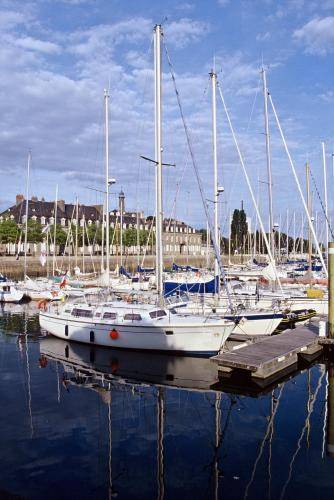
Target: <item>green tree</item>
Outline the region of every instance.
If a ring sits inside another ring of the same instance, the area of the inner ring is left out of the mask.
[[[42,231],[42,227],[40,223],[34,220],[29,219],[31,220],[28,220],[28,226],[27,241],[30,243],[38,243],[42,241],[43,239]],[[24,232],[25,230],[25,225],[24,227]]]
[[[123,233],[123,237],[124,245],[127,247],[136,246],[137,244],[137,231],[136,229],[128,228],[130,229],[126,229]]]
[[[15,221],[13,220],[8,219],[0,223],[0,242],[3,243],[14,243],[18,240],[19,229]]]
[[[61,225],[57,224],[56,227],[56,244],[59,245],[65,245],[66,243],[67,238],[67,234],[66,232]],[[49,236],[52,242],[53,242],[54,238],[54,234],[55,226],[53,225],[49,227]]]
[[[242,210],[234,209],[231,225],[231,242],[233,250],[240,249],[242,246],[245,238],[247,237],[248,229],[247,219],[245,211],[241,209]]]

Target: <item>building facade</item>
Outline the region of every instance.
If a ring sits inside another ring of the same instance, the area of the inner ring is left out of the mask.
[[[40,223],[43,228],[49,225],[58,224],[63,227],[65,231],[72,225],[78,224],[82,227],[94,225],[97,227],[106,222],[102,205],[94,205],[90,206],[81,204],[68,204],[63,200],[58,200],[57,204],[53,201],[46,201],[33,196],[28,203],[28,220],[33,220]],[[200,255],[202,247],[201,234],[192,227],[181,221],[174,219],[163,219],[163,238],[164,254],[179,254]],[[125,211],[125,196],[122,190],[119,196],[119,204],[118,208],[110,211],[109,216],[110,229],[118,229],[122,226],[123,230],[133,229],[141,231],[155,232],[154,217],[150,216],[145,217],[143,212]],[[16,203],[0,214],[0,222],[7,220],[13,220],[20,226],[25,225],[26,209],[26,200],[22,194],[17,194]],[[137,246],[124,249],[128,254],[137,252]]]

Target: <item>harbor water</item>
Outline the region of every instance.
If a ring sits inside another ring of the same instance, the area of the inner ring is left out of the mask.
[[[20,306],[4,306],[0,312],[0,443],[0,498],[21,499],[214,499],[260,499],[331,498],[334,490],[334,426],[333,375],[330,360],[322,360],[311,367],[289,376],[278,385],[258,391],[239,383],[235,386],[217,380],[217,366],[207,359],[111,350],[66,342],[46,335],[40,331],[37,310],[29,304]]]

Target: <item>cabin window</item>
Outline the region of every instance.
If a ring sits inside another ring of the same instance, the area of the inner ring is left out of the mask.
[[[117,315],[116,313],[112,312],[105,312],[103,316],[103,319],[114,319],[112,320],[116,319]]]
[[[93,312],[91,310],[79,309],[74,308],[72,311],[72,316],[79,317],[91,317],[93,316]]]
[[[71,313],[71,309],[66,309],[65,308],[64,313]]]
[[[150,313],[149,314],[152,319],[155,318],[157,318],[162,317],[167,315],[165,311],[163,310],[156,310],[158,311],[154,311]]]
[[[96,312],[95,315],[95,317],[101,317],[101,312]]]
[[[137,321],[143,320],[142,319],[142,318],[140,314],[131,314],[129,313],[124,315],[124,320]]]

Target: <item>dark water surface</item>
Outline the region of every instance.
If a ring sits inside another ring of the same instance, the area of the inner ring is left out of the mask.
[[[217,386],[215,366],[207,360],[115,351],[68,343],[51,337],[43,338],[39,329],[37,316],[30,306],[6,307],[0,313],[0,498],[57,499],[106,499],[110,498],[131,499],[195,499],[218,498],[227,499],[334,498],[334,459],[329,456],[330,442],[334,443],[334,416],[326,402],[327,396],[332,394],[326,364],[319,364],[297,374],[277,387],[256,397],[233,393],[233,389]]]

